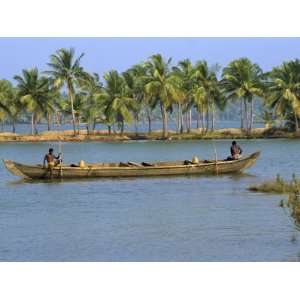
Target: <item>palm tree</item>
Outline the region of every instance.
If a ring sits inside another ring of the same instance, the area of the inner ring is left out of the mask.
[[[103,95],[104,90],[98,74],[95,73],[91,75],[88,75],[81,87],[83,92],[84,100],[82,109],[82,113],[83,117],[86,122],[87,131],[89,134],[91,126],[93,131],[96,126],[97,121],[103,113],[101,103],[99,96]]]
[[[217,78],[216,68],[210,68],[206,61],[200,61],[195,64],[194,72],[192,78],[194,79],[193,90],[192,89],[194,104],[198,112],[202,111],[202,128],[205,128],[204,121],[204,113],[206,113],[206,132],[209,127],[209,112],[211,115],[211,130],[214,130],[215,122],[215,111],[217,107],[222,109],[224,104],[224,98],[220,88],[220,84]]]
[[[173,102],[177,102],[180,98],[180,94],[179,83],[178,77],[171,73],[170,71],[171,57],[166,62],[159,53],[150,57],[150,59],[147,63],[148,71],[148,82],[145,86],[145,91],[148,96],[152,98],[156,98],[159,102],[162,117],[163,125],[163,136],[165,139],[168,135],[168,112],[172,107]]]
[[[135,120],[135,130],[138,135],[138,123],[140,119],[142,113],[145,113],[148,120],[148,132],[151,133],[151,127],[153,104],[153,99],[146,94],[145,87],[149,81],[147,64],[141,63],[133,66],[126,71],[122,73],[122,75],[130,92],[131,96],[135,101],[135,108],[133,112]]]
[[[241,130],[245,129],[249,134],[251,131],[253,126],[254,104],[254,100],[256,96],[262,96],[262,78],[263,74],[261,69],[258,65],[253,63],[247,58],[242,58],[230,62],[228,66],[223,69],[222,78],[222,83],[224,90],[227,99],[232,100],[241,100]],[[250,116],[249,111],[248,107],[250,103]]]
[[[125,133],[124,132],[124,124],[131,122],[132,117],[132,113],[135,108],[135,103],[134,99],[133,99],[124,79],[117,71],[114,70],[104,74],[105,84],[105,92],[98,97],[102,100],[102,105],[105,107],[104,110],[106,118],[106,121],[109,125],[109,133],[111,125],[117,122],[121,130],[121,134]]]
[[[39,75],[38,68],[28,70],[24,69],[21,76],[17,75],[13,77],[17,82],[18,95],[22,104],[26,106],[27,110],[31,113],[31,122],[32,134],[37,133],[37,128],[36,126],[38,118],[42,115],[48,110],[51,105],[50,98],[51,100],[50,94],[51,92],[49,79],[45,77]]]
[[[18,102],[19,99],[16,94],[16,91],[12,84],[7,80],[0,80],[0,106],[1,118],[2,122],[8,119],[11,121],[12,127],[12,131],[15,133],[16,128],[15,125],[19,114],[21,110],[21,105],[19,101]]]
[[[76,95],[75,86],[77,85],[86,77],[86,73],[85,73],[80,65],[80,61],[84,55],[83,52],[79,57],[75,58],[75,51],[73,48],[67,49],[61,48],[54,54],[50,55],[50,63],[47,64],[52,69],[46,72],[54,78],[55,82],[55,86],[60,87],[66,85],[68,93],[68,97],[70,102],[74,135],[76,134],[76,121],[74,107],[75,93]]]
[[[293,114],[295,127],[295,131],[299,131],[299,121],[298,119],[300,115],[300,60],[296,59],[296,60],[285,62],[279,67],[273,68],[272,71],[267,74],[268,79],[266,82],[266,96],[267,102],[272,109],[281,116],[285,116],[287,117],[290,112]]]
[[[192,103],[191,99],[192,97],[193,77],[194,69],[190,59],[186,59],[178,62],[178,66],[172,68],[175,75],[179,77],[180,81],[181,81],[180,88],[182,95],[178,100],[178,112],[177,127],[179,132],[183,134],[183,120],[182,107],[184,103],[186,106],[186,111],[188,111],[188,124],[187,129],[188,133],[191,129],[192,115],[191,107],[192,109]]]

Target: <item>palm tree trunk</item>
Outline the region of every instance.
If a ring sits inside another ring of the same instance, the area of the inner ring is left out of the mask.
[[[78,117],[74,120],[77,120],[77,133],[79,136],[80,132],[80,122],[81,124],[80,120],[80,116],[76,116]]]
[[[34,134],[38,134],[37,125],[37,118],[35,115],[34,120]]]
[[[247,102],[245,98],[244,100],[244,113],[245,129],[247,134],[249,129],[248,119],[248,115]]]
[[[93,122],[93,128],[92,126],[93,132],[95,130],[96,126],[96,119],[94,119]]]
[[[241,99],[240,102],[240,113],[241,121],[240,128],[242,132],[244,128],[244,118],[243,113],[244,115],[243,110],[243,99]]]
[[[207,132],[209,128],[209,112],[207,109],[206,114],[206,127],[205,132]]]
[[[180,108],[181,104],[179,102],[178,104],[177,119],[176,125],[176,129],[177,135],[180,131]]]
[[[168,122],[168,118],[166,109],[164,104],[161,101],[161,110],[163,125],[163,138],[167,138],[168,136],[168,127],[167,129],[168,124],[167,124]]]
[[[125,134],[124,133],[124,120],[122,120],[121,123],[121,135]]]
[[[31,116],[31,134],[34,135],[34,113],[32,113]]]
[[[191,125],[190,122],[190,110],[189,110],[185,113],[185,117],[186,129],[187,133],[190,133],[191,128],[190,125]]]
[[[211,131],[214,131],[215,123],[215,110],[214,103],[212,100],[211,113]]]
[[[180,128],[179,130],[180,134],[183,134],[184,130],[184,123],[183,125],[184,121],[183,118],[182,105],[180,105]]]
[[[111,125],[107,125],[108,129],[108,134],[111,135]]]
[[[148,114],[147,118],[148,120],[148,134],[151,134],[152,130],[151,117],[149,113]]]
[[[254,101],[255,101],[252,97],[251,101],[251,105],[250,116],[251,120],[250,118],[250,126],[249,130],[251,134],[253,126],[254,120]]]
[[[191,131],[192,127],[192,108],[191,110],[190,108],[188,117],[189,123],[189,131]]]
[[[15,133],[16,133],[16,120],[13,119],[12,122],[12,132]]]
[[[72,118],[73,127],[74,135],[76,135],[76,121],[74,107],[74,102],[73,87],[71,83],[71,82],[68,81],[67,83],[68,89],[68,95],[71,106],[71,110]]]
[[[47,128],[49,132],[51,129],[51,116],[48,112],[47,115]]]
[[[186,111],[184,114],[184,121],[186,129],[186,132],[189,132],[188,122],[187,113]]]
[[[137,137],[138,133],[138,125],[139,119],[138,121],[138,116],[136,116],[135,121],[135,134]]]
[[[197,110],[197,129],[199,129],[200,123],[200,114]]]
[[[298,117],[296,113],[297,112],[294,112],[295,126],[295,132],[298,132],[299,130],[299,126]]]
[[[201,126],[202,130],[201,130],[203,134],[204,130],[205,124],[204,125],[205,115],[204,109],[202,104],[201,120]]]

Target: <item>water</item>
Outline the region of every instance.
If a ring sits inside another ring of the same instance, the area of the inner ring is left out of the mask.
[[[231,128],[240,128],[240,121],[231,121],[216,121],[216,129]],[[23,134],[31,134],[31,124],[22,123],[24,124],[16,124],[16,133]],[[51,130],[72,130],[73,128],[72,124],[66,124],[59,126],[54,122],[51,126]],[[138,127],[138,132],[148,132],[148,122],[139,122]],[[162,121],[152,121],[152,130],[162,130]],[[47,131],[47,124],[42,123],[37,125],[38,132]],[[170,119],[168,126],[169,130],[176,131],[176,122]],[[130,132],[134,132],[135,128],[134,124],[129,124],[131,125],[125,124],[125,131]],[[12,127],[7,124],[1,127],[1,131],[6,132],[12,132]],[[103,124],[97,124],[95,130],[107,130],[107,126]],[[258,122],[254,124],[254,128],[264,127],[264,124]],[[197,128],[197,122],[194,120],[192,123],[192,128]],[[81,124],[80,128],[85,130],[86,128],[85,124]]]
[[[33,183],[20,181],[0,165],[0,261],[283,261],[298,260],[300,249],[300,237],[295,230],[291,220],[278,204],[283,197],[248,192],[246,188],[251,184],[273,177],[278,173],[290,177],[293,172],[300,176],[300,161],[298,157],[300,140],[244,140],[239,142],[248,153],[258,150],[262,150],[262,158],[244,175],[240,176],[148,178],[113,180],[100,180],[68,181],[59,183],[43,182]],[[146,161],[162,159],[189,159],[195,154],[202,158],[213,157],[213,143],[209,141],[174,141],[166,142],[71,143],[65,143],[63,147],[66,162],[78,162],[81,158],[92,162],[101,161]],[[58,149],[58,143],[1,143],[0,148],[0,157],[31,163],[41,162],[43,155],[51,145]],[[230,141],[215,141],[219,157],[227,157]],[[297,241],[292,241],[295,235]]]

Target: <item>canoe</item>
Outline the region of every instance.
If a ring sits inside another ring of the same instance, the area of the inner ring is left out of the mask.
[[[73,164],[71,165],[59,165],[53,168],[52,172],[52,176],[47,168],[44,168],[40,165],[29,165],[16,162],[9,160],[4,160],[5,167],[13,174],[28,179],[41,179],[78,178],[109,177],[131,177],[154,176],[188,175],[202,174],[207,175],[214,175],[240,172],[252,166],[256,161],[260,154],[260,152],[256,152],[237,160],[226,161],[222,160],[200,161],[197,163],[193,163],[189,161],[170,161],[164,162],[142,163],[129,162],[127,163],[100,163],[86,164],[82,167]]]

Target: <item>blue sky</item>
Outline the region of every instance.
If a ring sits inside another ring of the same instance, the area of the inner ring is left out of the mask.
[[[0,38],[0,78],[12,79],[15,74],[19,74],[23,68],[30,68],[35,66],[42,70],[46,70],[46,64],[49,60],[49,56],[58,49],[64,47],[75,47],[77,54],[85,52],[82,62],[87,71],[103,74],[103,72],[113,69],[122,71],[134,64],[144,60],[151,55],[155,53],[161,53],[166,57],[172,57],[175,64],[179,59],[190,58],[193,62],[204,58],[211,64],[218,63],[224,66],[233,59],[246,56],[254,62],[258,63],[265,71],[279,64],[283,61],[300,57],[300,38]]]

